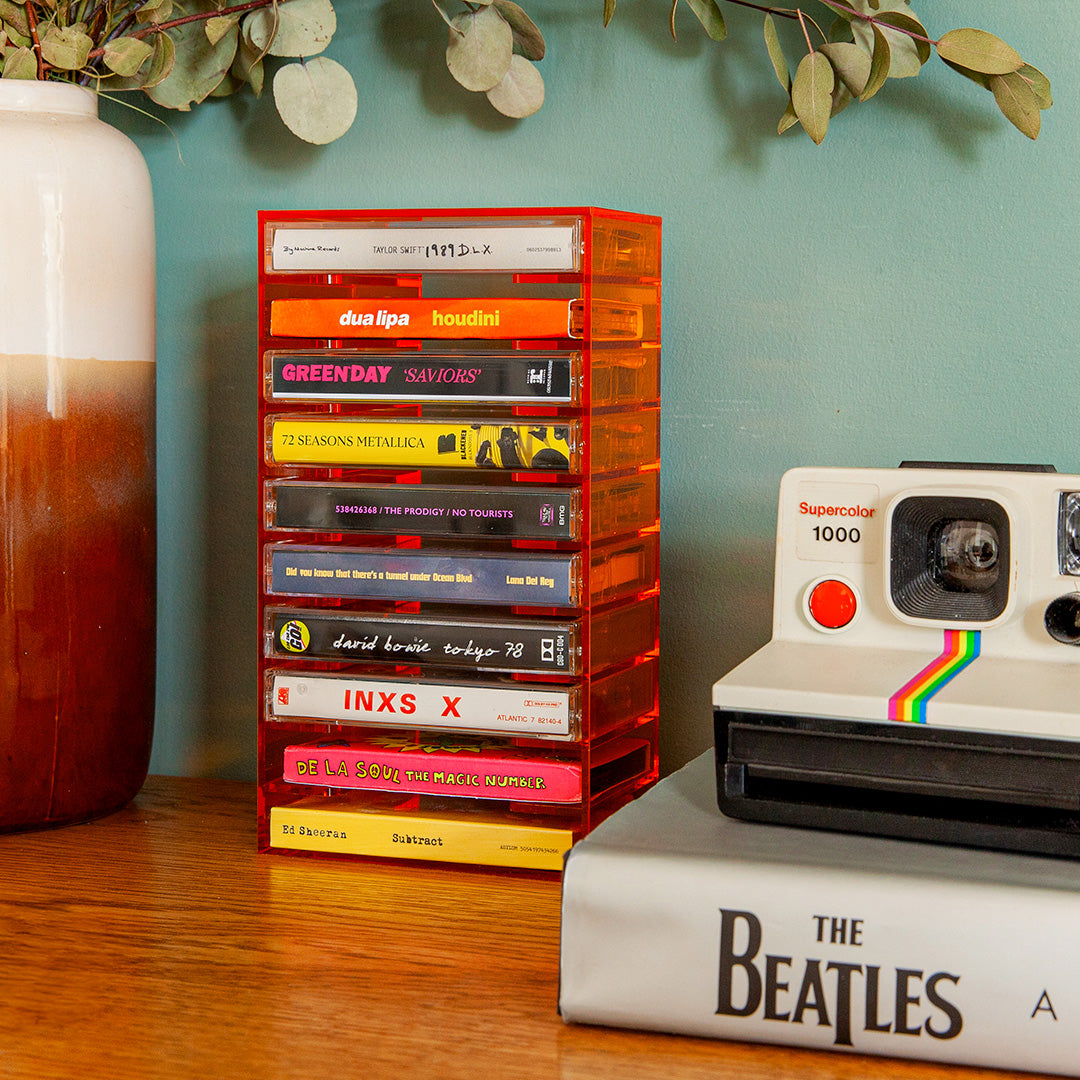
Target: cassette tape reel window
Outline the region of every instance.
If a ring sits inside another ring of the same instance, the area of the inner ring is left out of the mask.
[[[724,813],[741,818],[1080,857],[1080,499],[1080,478],[1040,467],[916,463],[896,469],[795,469],[785,475],[780,489],[772,640],[715,684],[713,696],[719,804]]]

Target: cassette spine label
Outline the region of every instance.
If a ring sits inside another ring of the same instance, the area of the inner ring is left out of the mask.
[[[520,338],[547,339],[565,339],[571,336],[571,300],[512,297],[489,298],[469,297],[443,299],[405,298],[368,300],[363,298],[286,298],[270,301],[270,331],[273,336],[321,339],[361,338],[384,339],[477,339],[500,340]]]
[[[377,791],[396,791],[413,794],[445,795],[541,803],[569,803],[581,799],[581,769],[579,764],[475,741],[443,739],[418,745],[407,740],[378,738],[359,742],[337,740],[289,747],[285,749],[283,779],[292,783]]]
[[[314,352],[310,353],[275,353],[270,357],[271,399],[355,401],[384,400],[513,401],[564,403],[572,401],[572,364],[569,356],[443,357],[350,354]]]
[[[271,618],[272,648],[277,655],[322,659],[423,665],[465,669],[568,673],[576,669],[575,634],[573,624],[438,622],[421,619],[397,619],[333,613],[314,610],[274,612]]]
[[[579,594],[580,568],[579,556],[551,554],[477,555],[404,549],[306,548],[284,545],[270,550],[270,592],[281,595],[403,600],[454,601],[563,607],[575,606]]]
[[[273,486],[274,525],[280,529],[453,537],[508,537],[552,540],[575,539],[581,516],[575,510],[578,489],[532,488],[522,485],[511,487],[445,487],[434,485],[376,485],[311,483],[285,481]]]
[[[271,262],[274,272],[398,272],[439,270],[462,271],[572,271],[579,265],[580,243],[575,225],[499,226],[449,225],[422,227],[380,227],[346,226],[298,227],[279,225],[273,231]]]
[[[497,421],[488,423],[421,420],[327,419],[276,417],[269,422],[269,449],[273,463],[386,467],[488,468],[493,469],[566,471],[578,464],[579,428],[576,423]]]
[[[270,711],[274,719],[305,718],[388,727],[418,727],[430,730],[478,731],[554,738],[567,737],[572,734],[571,692],[557,688],[530,686],[514,688],[404,681],[357,679],[340,676],[272,672],[269,676]]]

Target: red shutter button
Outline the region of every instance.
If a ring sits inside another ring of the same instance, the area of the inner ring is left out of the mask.
[[[855,617],[858,605],[857,594],[850,584],[838,579],[824,579],[813,586],[808,595],[807,608],[811,617],[820,627],[830,630],[837,630],[846,627]]]

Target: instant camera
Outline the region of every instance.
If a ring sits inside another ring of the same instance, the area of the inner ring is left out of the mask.
[[[780,485],[772,640],[713,686],[719,806],[724,813],[737,818],[1049,854],[1080,856],[1080,476],[1059,474],[1049,467],[907,463],[896,469],[799,468],[786,473]]]

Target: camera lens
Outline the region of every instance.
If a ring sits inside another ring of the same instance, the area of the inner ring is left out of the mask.
[[[936,568],[943,586],[958,591],[984,592],[992,588],[998,579],[1000,545],[997,532],[993,525],[982,521],[962,519],[942,522],[937,541]]]
[[[1054,600],[1047,606],[1044,617],[1045,626],[1051,637],[1060,642],[1072,645],[1080,645],[1080,594],[1075,593],[1062,596]]]
[[[902,496],[889,510],[888,594],[897,611],[911,619],[985,624],[1001,617],[1008,607],[1011,568],[1010,521],[1005,506],[993,499],[956,493]]]

